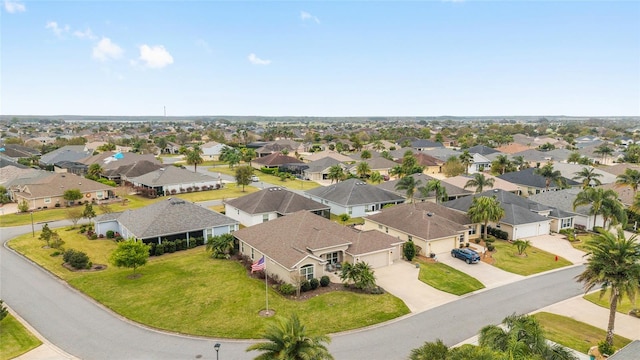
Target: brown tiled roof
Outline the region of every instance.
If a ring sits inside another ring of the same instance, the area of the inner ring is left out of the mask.
[[[620,186],[613,183],[609,184],[601,185],[602,188],[607,190],[610,189],[614,190],[618,195],[619,200],[625,205],[628,206],[632,205],[634,201],[634,194],[632,189],[628,186]]]
[[[300,163],[303,162],[294,157],[288,156],[278,152],[279,153],[273,153],[267,156],[255,159],[252,161],[255,163],[267,166],[273,166],[286,164],[293,163]]]
[[[66,190],[75,189],[79,189],[81,193],[113,190],[113,187],[70,173],[54,173],[46,177],[37,179],[32,183],[25,183],[20,193],[22,197],[29,198],[57,197],[61,197]]]
[[[404,241],[398,239],[385,233],[375,230],[370,230],[361,232],[352,239],[352,243],[346,252],[354,256],[376,252],[385,249],[389,249],[396,245],[403,243]]]
[[[639,166],[635,164],[623,163],[619,163],[621,164],[617,164],[610,166],[602,166],[597,168],[601,170],[617,176],[624,173],[628,168],[640,171],[640,166]]]
[[[466,215],[447,208],[441,205],[429,202],[420,202],[422,203],[405,204],[397,205],[384,209],[379,213],[368,217],[365,219],[380,224],[390,227],[426,240],[439,239],[444,237],[458,235],[462,231],[468,230],[465,225],[473,223]]]
[[[515,143],[509,143],[511,144],[504,145],[497,148],[495,149],[503,153],[508,154],[512,154],[520,152],[531,149],[535,149],[535,146],[531,146]]]
[[[438,166],[444,164],[444,162],[432,156],[425,153],[419,152],[413,153],[416,158],[417,162],[420,166]]]
[[[226,203],[249,214],[259,214],[263,213],[276,212],[282,215],[290,214],[301,210],[314,211],[330,209],[330,207],[322,204],[283,188],[279,187],[271,187],[260,191],[227,201]]]

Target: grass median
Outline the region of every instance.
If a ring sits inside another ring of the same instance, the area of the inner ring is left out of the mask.
[[[315,188],[322,186],[321,185],[313,181],[294,179],[281,180],[280,177],[264,173],[254,169],[254,175],[258,176],[260,180],[259,182],[253,182],[249,185],[260,188],[263,182],[292,190],[309,190]],[[220,173],[235,177],[235,167],[230,169],[227,165],[222,167],[218,166],[209,169],[209,172]],[[245,166],[243,165],[235,165],[238,166]]]
[[[264,282],[249,277],[242,264],[229,260],[213,260],[202,247],[151,258],[148,264],[138,270],[142,277],[132,280],[127,277],[132,269],[119,269],[112,266],[97,272],[72,272],[61,266],[62,258],[49,256],[54,250],[43,248],[44,243],[28,234],[12,240],[10,246],[65,280],[71,285],[118,313],[132,320],[157,328],[187,334],[228,338],[258,338],[266,325],[273,318],[262,318],[257,313],[266,306],[266,292]],[[401,300],[389,294],[377,295],[362,294],[346,291],[336,291],[316,296],[304,301],[294,301],[285,298],[269,287],[269,308],[275,310],[278,316],[296,312],[311,332],[331,333],[364,327],[389,320],[406,314],[410,311]],[[86,252],[93,264],[106,264],[109,255],[116,245],[111,240],[90,240],[75,231],[57,230],[65,242],[64,246]]]
[[[416,259],[420,265],[419,280],[430,286],[442,291],[456,295],[461,295],[484,288],[484,285],[476,279],[462,272],[442,263],[429,262],[421,259]]]
[[[496,251],[490,254],[495,261],[493,265],[503,270],[521,275],[526,276],[572,265],[572,263],[565,259],[556,255],[534,247],[527,248],[525,254],[519,255],[515,246],[507,241],[501,240],[495,240],[494,244]]]
[[[21,355],[41,345],[43,343],[32,334],[15,318],[9,313],[0,323],[0,360],[12,359]]]
[[[601,297],[601,291],[597,291],[584,296],[584,300],[585,299],[591,302],[604,308],[609,309],[610,305],[610,290],[607,290]],[[626,294],[622,297],[621,301],[617,307],[617,312],[624,314],[628,314],[633,309],[637,309],[639,300],[638,295],[633,303]]]

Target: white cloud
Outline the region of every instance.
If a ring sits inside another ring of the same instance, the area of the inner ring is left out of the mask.
[[[5,10],[9,13],[13,14],[14,13],[26,12],[26,8],[24,4],[20,1],[5,0],[4,3]]]
[[[107,61],[111,59],[117,59],[121,58],[124,51],[121,47],[111,41],[109,38],[104,37],[94,46],[92,54],[95,59],[102,61]]]
[[[64,33],[69,32],[70,28],[68,24],[63,27],[59,26],[57,22],[53,21],[48,21],[45,27],[47,29],[51,29],[51,30],[56,36],[61,37]]]
[[[93,40],[97,39],[97,36],[94,35],[90,28],[88,28],[84,31],[77,30],[73,32],[73,35],[79,38],[84,39],[89,39]]]
[[[271,62],[271,60],[261,59],[257,57],[254,53],[251,53],[248,57],[248,59],[252,64],[257,65],[269,65]]]
[[[152,68],[162,68],[174,62],[172,55],[161,45],[155,46],[149,46],[145,44],[139,47],[140,51],[140,55],[139,59],[144,62],[147,67]]]
[[[320,24],[320,20],[315,16],[307,12],[301,10],[300,15],[301,20],[305,21],[306,20],[310,20],[314,21],[318,24]]]

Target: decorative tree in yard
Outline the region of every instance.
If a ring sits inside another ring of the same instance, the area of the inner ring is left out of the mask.
[[[185,154],[186,158],[186,163],[189,165],[194,165],[194,172],[197,172],[197,167],[198,165],[203,163],[204,161],[201,155],[203,152],[199,145],[194,145],[192,149],[187,151]]]
[[[550,186],[553,181],[557,186],[562,188],[566,187],[566,181],[559,170],[554,170],[552,163],[547,163],[542,167],[534,170],[534,174],[540,175],[545,178],[545,185],[547,192]]]
[[[236,182],[237,184],[242,186],[242,190],[244,193],[245,189],[245,186],[250,184],[251,183],[251,179],[253,172],[253,168],[249,166],[240,166],[236,168],[235,173]]]
[[[230,254],[233,249],[234,239],[233,235],[229,234],[223,234],[218,236],[210,237],[208,240],[206,246],[206,250],[211,252],[213,258],[224,259],[228,259]]]
[[[586,241],[588,261],[585,270],[575,278],[584,284],[585,293],[597,286],[602,286],[600,296],[604,296],[609,290],[609,301],[610,305],[606,341],[609,345],[613,346],[614,327],[617,307],[625,295],[634,302],[640,280],[640,245],[636,235],[626,239],[623,230],[618,230],[617,234],[607,231],[601,230],[599,234]]]
[[[491,178],[487,178],[483,173],[475,173],[472,179],[468,180],[463,188],[465,189],[469,187],[476,187],[475,193],[481,193],[487,187],[493,188],[495,179]]]
[[[440,180],[433,179],[428,181],[424,187],[419,187],[418,189],[421,193],[422,197],[428,197],[431,192],[434,192],[436,199],[436,203],[447,202],[448,196],[446,189]]]
[[[618,195],[613,189],[593,188],[588,188],[578,193],[573,203],[574,211],[578,206],[585,205],[590,205],[589,215],[601,215],[603,218],[603,226],[607,227],[607,222],[610,218],[613,223],[618,223],[625,224],[627,220],[626,214],[624,211],[624,206],[618,199]],[[594,230],[595,228],[595,221],[594,223]]]
[[[633,190],[634,196],[637,194],[638,189],[640,186],[640,171],[627,168],[624,173],[617,176],[616,182],[616,186],[622,187],[623,186],[628,186]]]
[[[421,183],[421,180],[417,180],[412,176],[405,176],[398,181],[395,186],[395,190],[405,190],[407,199],[411,202],[414,202],[414,195],[416,190]]]
[[[83,196],[82,192],[78,189],[70,189],[63,192],[63,199],[67,201],[67,205],[69,206],[72,202],[79,200],[83,198]]]
[[[331,341],[329,337],[324,335],[318,335],[314,336],[308,334],[306,328],[300,321],[296,314],[292,314],[289,318],[278,317],[275,322],[268,324],[263,337],[269,342],[257,343],[249,346],[246,351],[259,351],[263,353],[256,358],[256,360],[278,359],[287,360],[305,360],[309,359],[318,360],[329,360],[333,359],[327,348],[327,344]]]
[[[49,246],[50,248],[50,243],[53,235],[53,231],[49,228],[48,224],[45,224],[42,228],[41,233],[39,237],[39,239],[46,242],[48,248]]]
[[[488,197],[482,196],[473,198],[472,203],[468,211],[468,215],[472,221],[477,223],[479,222],[484,223],[484,230],[483,239],[486,240],[488,232],[488,225],[489,221],[498,222],[505,214],[504,210],[498,200],[494,197]]]
[[[86,217],[90,222],[92,218],[96,217],[96,214],[91,203],[86,203],[84,209],[82,213],[82,217]]]
[[[597,178],[603,176],[602,174],[595,172],[595,168],[590,168],[584,167],[579,171],[574,173],[573,180],[580,180],[582,183],[582,188],[585,189],[589,187],[593,184],[593,185],[597,186],[601,185],[601,181]]]
[[[134,277],[137,268],[146,264],[149,256],[149,246],[140,241],[136,241],[132,238],[125,241],[119,242],[115,251],[110,255],[110,261],[114,266],[132,268]]]

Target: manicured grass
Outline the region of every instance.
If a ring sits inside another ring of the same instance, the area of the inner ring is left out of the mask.
[[[526,276],[571,265],[572,263],[565,259],[558,256],[558,260],[555,261],[556,255],[534,247],[529,247],[526,251],[526,256],[521,256],[517,254],[517,250],[515,246],[508,242],[503,240],[497,240],[493,243],[496,249],[492,256],[495,260],[494,266],[506,271]]]
[[[308,190],[322,186],[314,181],[309,181],[297,179],[294,180],[290,179],[283,181],[277,176],[266,174],[254,169],[254,174],[260,178],[261,182],[257,182],[251,184],[250,186],[254,186],[260,188],[262,182],[271,184],[293,190]],[[227,165],[222,167],[218,167],[210,168],[209,171],[216,173],[221,173],[235,177],[235,167],[230,169]]]
[[[577,237],[577,241],[570,242],[573,247],[584,252],[588,252],[588,250],[585,245],[585,242],[593,236],[590,234],[584,234],[582,235],[578,235]]]
[[[338,215],[330,214],[330,220],[345,225],[354,225],[352,224],[359,225],[364,224],[364,219],[360,217],[350,218],[344,223],[342,221]]]
[[[461,295],[484,288],[484,285],[478,280],[443,263],[432,263],[417,259],[420,264],[419,280],[439,290],[456,295]]]
[[[597,345],[598,343],[606,338],[606,330],[563,316],[546,312],[535,313],[534,316],[539,322],[545,333],[547,339],[580,352],[586,354],[591,346]],[[632,341],[615,334],[614,339],[614,345],[618,350],[627,344]]]
[[[244,192],[241,187],[234,183],[225,183],[223,189],[186,193],[171,195],[171,197],[177,197],[188,201],[195,202],[236,198],[255,192],[260,190],[250,186],[245,186]]]
[[[265,308],[265,282],[248,277],[247,272],[238,262],[227,260],[213,260],[202,247],[151,258],[147,265],[137,270],[143,277],[133,280],[126,277],[132,273],[132,269],[120,269],[110,266],[105,270],[97,272],[71,272],[61,266],[62,259],[49,257],[52,250],[42,249],[42,242],[34,239],[30,235],[18,237],[10,242],[10,246],[19,251],[67,281],[72,285],[118,313],[135,321],[158,328],[189,334],[230,338],[259,338],[266,323],[274,320],[260,317],[257,312]],[[270,288],[269,293],[269,309],[275,309],[277,314],[286,315],[295,311],[311,332],[330,333],[363,327],[392,319],[410,312],[401,300],[389,294],[369,295],[338,291],[317,296],[305,301],[294,301],[286,299]],[[87,240],[73,231],[59,230],[66,242],[65,247],[85,251],[94,263],[103,263],[116,245],[108,240]]]
[[[222,205],[218,205],[210,206],[209,209],[210,209],[217,212],[222,213],[224,213],[225,209],[225,206],[221,204]]]
[[[0,323],[0,359],[2,360],[15,358],[37,347],[43,343],[32,334],[16,319],[9,313]]]
[[[609,300],[610,292],[608,289],[607,292],[600,299],[601,292],[597,291],[584,296],[585,299],[595,304],[605,308],[609,309],[610,304]],[[622,302],[618,304],[616,311],[624,314],[628,314],[631,309],[638,308],[640,300],[636,294],[635,303],[632,303],[630,299],[625,295],[622,300]]]

